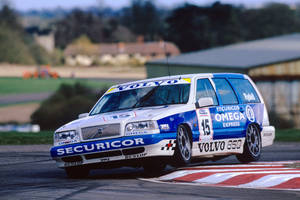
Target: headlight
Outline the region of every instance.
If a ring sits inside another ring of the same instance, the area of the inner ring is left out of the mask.
[[[156,121],[139,121],[141,122],[136,122],[128,123],[126,126],[125,131],[125,135],[131,135],[144,134],[148,134],[159,133],[158,125],[157,125]]]
[[[71,143],[75,143],[80,141],[79,138],[79,136],[77,132],[75,131],[66,131],[64,132],[60,132],[54,133],[54,144],[55,146],[67,144]]]

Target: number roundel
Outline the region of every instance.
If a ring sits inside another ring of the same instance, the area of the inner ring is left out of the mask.
[[[197,109],[197,114],[199,127],[199,131],[200,135],[199,136],[199,140],[203,140],[201,139],[207,140],[211,140],[213,136],[213,132],[212,121],[210,112],[208,108],[203,108],[198,110]]]
[[[210,124],[208,119],[203,119],[201,123],[201,125],[204,135],[210,135],[211,131],[211,129]]]

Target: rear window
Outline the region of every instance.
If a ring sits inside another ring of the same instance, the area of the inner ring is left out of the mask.
[[[222,78],[215,78],[217,79],[213,79],[214,83],[215,83],[216,89],[220,97],[222,102],[224,105],[231,104],[238,104],[238,101],[236,96],[232,88],[229,84],[227,80]]]
[[[260,100],[255,90],[252,85],[249,81],[250,80],[244,79],[229,79],[231,83],[235,89],[240,98],[241,98],[243,104],[244,103],[260,103]]]

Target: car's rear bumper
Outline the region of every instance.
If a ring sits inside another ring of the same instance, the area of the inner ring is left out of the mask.
[[[83,165],[87,165],[99,163],[104,163],[125,160],[130,160],[150,157],[157,156],[171,156],[174,154],[175,146],[176,133],[165,133],[163,134],[140,135],[138,136],[128,136],[124,137],[105,140],[101,140],[67,145],[61,146],[56,146],[51,148],[51,155],[53,159],[57,161],[57,165],[62,168],[67,167]]]
[[[272,126],[265,126],[262,128],[261,135],[262,141],[262,145],[263,147],[266,146],[272,145],[274,141],[275,137],[275,128]]]

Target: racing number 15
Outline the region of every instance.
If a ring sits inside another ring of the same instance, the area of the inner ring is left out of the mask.
[[[202,128],[204,135],[210,135],[211,131],[210,129],[209,120],[207,119],[203,119],[201,123]]]

